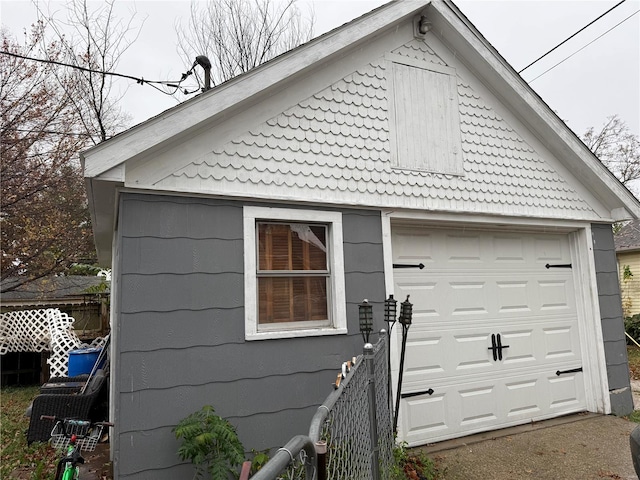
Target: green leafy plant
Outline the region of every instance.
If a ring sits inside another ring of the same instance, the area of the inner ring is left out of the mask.
[[[391,480],[403,480],[407,479],[414,480],[434,480],[442,477],[437,469],[433,460],[428,457],[425,453],[419,450],[409,451],[406,442],[394,445],[393,452],[394,462],[391,469],[390,476]]]
[[[625,317],[629,316],[633,305],[632,290],[629,284],[633,279],[633,274],[631,270],[629,265],[624,265],[623,269],[622,280],[622,304],[623,310]]]
[[[203,478],[206,471],[210,474],[213,480],[227,480],[230,472],[237,476],[236,467],[242,464],[244,460],[244,448],[238,437],[234,427],[226,420],[215,414],[214,408],[206,404],[202,409],[184,418],[173,430],[177,439],[182,439],[182,444],[178,450],[178,454],[182,460],[190,460],[196,468],[195,478]]]
[[[258,451],[252,450],[253,455],[251,467],[251,473],[254,474],[262,468],[270,459],[269,455],[268,455],[267,451]]]
[[[633,338],[637,340],[640,339],[640,314],[637,314],[630,317],[625,318],[624,323],[625,331]]]

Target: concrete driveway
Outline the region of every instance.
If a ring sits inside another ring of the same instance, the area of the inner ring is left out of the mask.
[[[622,418],[593,414],[580,414],[457,439],[422,448],[446,470],[445,480],[518,480],[522,479],[551,480],[587,480],[592,479],[637,480],[630,454],[629,435],[636,425]]]

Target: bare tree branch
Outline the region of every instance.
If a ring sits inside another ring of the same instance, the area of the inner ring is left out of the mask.
[[[592,127],[583,135],[582,139],[589,148],[602,162],[626,187],[633,181],[640,179],[640,139],[630,131],[626,123],[616,114],[607,118],[602,127],[598,131]]]
[[[212,63],[211,76],[214,86],[249,70],[311,39],[313,35],[314,15],[312,10],[305,19],[293,0],[279,2],[275,0],[211,0],[204,5],[192,0],[189,19],[185,27],[181,22],[175,26],[178,37],[178,51],[183,57],[186,64],[189,68],[197,55],[206,55]]]
[[[47,275],[64,273],[74,262],[90,263],[96,259],[82,171],[77,157],[78,151],[108,138],[124,127],[128,119],[118,106],[119,96],[112,83],[112,76],[103,73],[113,71],[122,55],[131,45],[139,33],[132,27],[133,18],[124,23],[114,15],[114,0],[90,3],[86,0],[68,0],[65,20],[60,20],[58,11],[47,15],[38,7],[39,20],[25,35],[23,44],[18,43],[4,28],[1,33],[3,51],[17,54],[0,56],[0,201],[0,292],[8,291]],[[35,62],[20,57],[35,54],[49,63]],[[94,70],[90,72],[66,67],[63,63]]]

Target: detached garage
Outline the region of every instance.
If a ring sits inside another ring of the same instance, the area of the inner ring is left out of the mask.
[[[383,329],[383,304],[388,295],[414,303],[413,324],[409,330],[399,423],[399,439],[417,445],[581,411],[624,414],[633,410],[611,224],[640,217],[640,204],[489,44],[451,1],[403,1],[390,3],[84,152],[85,173],[99,260],[112,268],[112,419],[116,425],[112,441],[116,478],[179,478],[191,472],[178,458],[173,426],[207,402],[236,426],[246,449],[277,449],[295,435],[306,432],[311,418],[328,393],[340,364],[362,350],[357,306],[365,297],[374,304],[375,329]],[[399,372],[401,336],[397,327],[392,338],[392,372],[396,386]]]

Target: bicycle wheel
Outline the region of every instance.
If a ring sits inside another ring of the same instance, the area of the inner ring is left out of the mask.
[[[77,480],[79,477],[79,471],[78,467],[72,467],[70,466],[64,470],[61,480]]]

